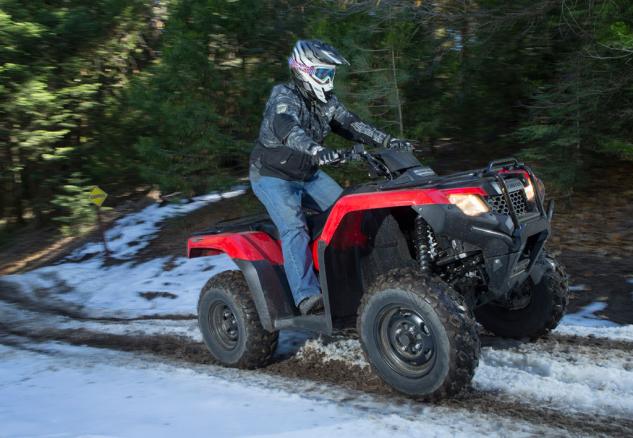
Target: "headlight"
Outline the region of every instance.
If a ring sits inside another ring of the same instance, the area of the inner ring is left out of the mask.
[[[536,189],[528,178],[528,184],[525,188],[526,197],[528,201],[533,202],[535,198],[536,190],[539,194],[542,201],[545,196],[545,190],[543,182],[539,178],[535,177],[536,185]]]
[[[455,205],[465,214],[469,216],[474,216],[489,212],[490,210],[489,206],[484,202],[480,196],[471,194],[451,194],[447,196],[450,203]]]
[[[535,190],[533,184],[528,179],[528,185],[524,188],[526,197],[528,201],[533,202],[535,197]]]

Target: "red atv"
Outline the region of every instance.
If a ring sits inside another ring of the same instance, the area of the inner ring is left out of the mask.
[[[439,398],[455,394],[470,383],[478,362],[480,346],[476,321],[498,336],[535,339],[557,326],[569,301],[567,283],[562,267],[542,250],[549,235],[554,202],[544,208],[544,186],[528,167],[514,159],[496,160],[484,168],[440,177],[409,153],[382,149],[370,154],[358,145],[346,158],[365,159],[375,180],[345,191],[332,208],[324,212],[306,211],[314,260],[324,297],[324,314],[301,316],[292,299],[285,274],[277,229],[266,215],[221,222],[209,230],[192,236],[188,242],[188,257],[198,257],[224,253],[232,258],[240,270],[223,272],[210,279],[201,291],[198,306],[199,326],[212,357],[224,365],[251,369],[266,364],[275,349],[279,330],[292,328],[331,334],[334,328],[356,325],[363,349],[376,374],[397,390],[416,397]]]

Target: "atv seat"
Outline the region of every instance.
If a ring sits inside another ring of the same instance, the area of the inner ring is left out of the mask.
[[[266,233],[276,240],[280,240],[280,236],[277,228],[267,213],[261,213],[239,218],[225,220],[217,222],[214,226],[206,230],[194,233],[193,236],[226,233],[235,233],[247,231],[258,231]],[[304,209],[309,234],[312,240],[316,240],[320,234],[324,226],[330,211],[316,213],[312,210]]]

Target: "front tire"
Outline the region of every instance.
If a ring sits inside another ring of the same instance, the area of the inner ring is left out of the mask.
[[[215,276],[208,281],[201,291],[198,306],[198,317],[199,327],[206,345],[211,354],[217,361],[226,366],[249,369],[260,367],[268,363],[277,345],[278,332],[271,333],[265,330],[262,326],[247,284],[242,273],[238,271],[226,271]]]
[[[375,371],[384,381],[402,393],[427,399],[440,399],[457,393],[470,383],[478,363],[480,345],[475,322],[460,296],[445,283],[438,279],[428,277],[414,269],[395,269],[378,278],[363,297],[359,310],[357,328],[365,355]]]
[[[521,292],[529,294],[529,301],[524,307],[517,309],[511,309],[498,303],[488,303],[476,309],[475,314],[478,322],[487,330],[500,337],[520,339],[525,338],[536,339],[545,335],[556,327],[566,311],[569,293],[567,276],[562,266],[549,256],[543,256],[538,262],[545,270],[540,282],[536,285],[530,277],[520,287],[524,288]]]

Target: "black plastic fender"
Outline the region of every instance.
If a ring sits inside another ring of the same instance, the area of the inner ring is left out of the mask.
[[[298,315],[286,277],[283,265],[277,265],[264,260],[256,261],[233,259],[242,272],[248,285],[254,301],[261,323],[265,330],[272,332],[276,330],[274,324],[275,320],[294,317]]]

